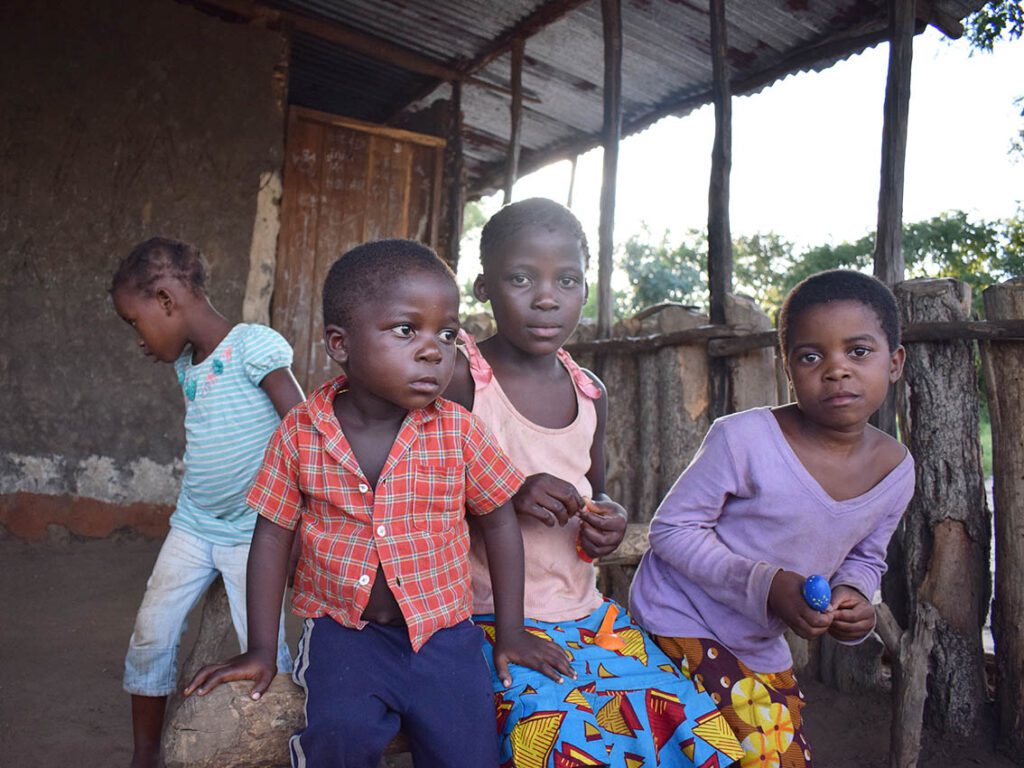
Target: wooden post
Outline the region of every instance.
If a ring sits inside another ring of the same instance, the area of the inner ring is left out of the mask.
[[[512,97],[510,105],[510,115],[511,121],[509,146],[507,157],[503,204],[507,205],[511,202],[512,188],[517,178],[521,141],[522,103],[523,99],[522,86],[522,70],[525,46],[525,40],[521,38],[513,42],[511,53],[511,81]]]
[[[621,112],[621,92],[622,32],[620,0],[601,0],[604,41],[604,74],[603,171],[600,203],[598,277],[598,338],[610,338],[613,312],[611,286],[611,274],[613,269],[615,200],[617,177],[617,166],[622,117]]]
[[[893,706],[891,726],[889,764],[890,768],[916,768],[919,754],[928,676],[928,662],[935,640],[935,629],[939,618],[936,609],[925,601],[917,606],[911,627],[904,632],[884,602],[876,607],[876,628],[890,654],[892,664]]]
[[[915,22],[915,0],[888,0],[889,31],[890,43],[884,106],[880,180],[876,241],[874,255],[874,274],[891,288],[904,279],[905,265],[902,250],[902,216],[913,41]],[[896,407],[894,391],[892,391],[873,421],[876,426],[892,435],[896,435]]]
[[[895,536],[905,558],[899,573],[908,602],[901,624],[912,628],[922,603],[929,603],[939,612],[929,670],[926,722],[940,732],[972,737],[984,710],[986,697],[981,633],[988,607],[990,519],[986,504],[979,437],[979,405],[973,343],[966,341],[909,344],[903,379],[907,394],[901,401],[901,435],[916,463],[916,493]],[[970,289],[952,278],[904,281],[895,288],[904,323],[966,319],[970,310]],[[894,702],[901,694],[894,687]]]
[[[1001,746],[1019,761],[1024,749],[1024,626],[1021,621],[1024,610],[1024,413],[1021,408],[1021,394],[1024,390],[1024,342],[991,342],[985,345],[983,358],[992,428],[995,520],[995,596],[992,614],[992,629],[995,641],[997,679],[996,690]],[[983,295],[987,319],[992,320],[1024,319],[1024,278],[1017,278],[987,288]]]
[[[711,26],[711,48],[713,75],[713,97],[715,113],[715,133],[709,191],[708,236],[708,261],[710,320],[712,324],[721,325],[726,323],[726,298],[732,289],[732,247],[729,217],[729,186],[731,166],[731,90],[726,27],[725,0],[711,0],[709,10]],[[714,359],[710,366],[710,406],[712,419],[729,412],[728,367],[725,359]]]
[[[443,238],[444,246],[442,256],[453,270],[457,270],[459,255],[459,248],[462,231],[462,220],[464,204],[464,186],[463,182],[464,166],[462,135],[462,112],[461,108],[462,82],[456,81],[451,84],[450,115],[445,153],[444,175],[446,194],[446,211]]]
[[[571,209],[573,204],[578,162],[578,155],[574,155],[571,160],[570,177],[566,201],[566,207]]]

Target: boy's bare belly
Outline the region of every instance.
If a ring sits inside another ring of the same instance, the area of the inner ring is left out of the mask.
[[[362,620],[378,624],[391,625],[405,625],[405,620],[400,607],[389,587],[381,566],[378,565],[376,576],[368,603],[361,616]]]

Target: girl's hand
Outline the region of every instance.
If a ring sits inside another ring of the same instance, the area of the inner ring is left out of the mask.
[[[585,553],[593,559],[605,556],[611,553],[618,547],[625,535],[627,524],[627,512],[622,506],[608,498],[600,500],[584,499],[585,505],[578,513],[581,520],[580,537],[580,544]]]
[[[512,685],[512,677],[508,667],[511,662],[536,670],[560,684],[564,681],[564,675],[576,680],[577,676],[570,663],[567,654],[554,643],[531,634],[521,627],[513,632],[500,633],[496,639],[493,656],[496,673],[506,688]]]
[[[768,608],[781,619],[798,635],[806,639],[812,639],[821,635],[828,631],[834,619],[834,613],[830,610],[825,613],[818,612],[807,604],[802,595],[802,588],[806,577],[794,572],[781,570],[776,573],[771,585],[768,598]]]
[[[829,608],[834,617],[828,633],[838,640],[847,642],[859,640],[872,631],[875,625],[875,616],[874,609],[869,600],[861,593],[849,586],[839,585],[832,591],[832,598]]]
[[[277,672],[275,653],[263,654],[250,651],[234,657],[226,662],[220,662],[204,666],[196,674],[183,691],[186,697],[197,691],[200,696],[205,695],[223,683],[238,680],[254,680],[255,684],[250,691],[251,699],[258,700],[269,686]]]
[[[513,506],[516,514],[534,517],[550,527],[556,524],[563,526],[567,523],[570,517],[578,513],[583,507],[583,499],[572,484],[546,473],[541,473],[528,477],[513,498]]]

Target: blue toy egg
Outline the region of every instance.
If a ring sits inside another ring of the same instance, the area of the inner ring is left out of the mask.
[[[820,612],[824,612],[827,608],[831,599],[831,590],[828,582],[823,576],[817,575],[812,575],[806,579],[802,590],[804,599],[811,607]]]

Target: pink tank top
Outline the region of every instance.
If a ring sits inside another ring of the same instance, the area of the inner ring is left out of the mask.
[[[544,472],[573,483],[581,495],[591,496],[592,488],[586,476],[591,464],[590,453],[596,427],[596,411],[593,401],[601,396],[601,391],[565,350],[559,350],[558,357],[572,379],[577,397],[577,416],[569,426],[555,429],[542,427],[526,419],[508,400],[490,366],[480,353],[472,337],[462,334],[475,386],[474,413],[491,429],[501,447],[518,469],[528,476]],[[524,615],[531,619],[548,622],[574,620],[590,615],[604,600],[596,587],[596,567],[580,558],[576,549],[580,521],[574,517],[564,526],[548,527],[532,516],[520,516],[525,558],[525,588]],[[494,613],[493,598],[485,550],[480,533],[471,527],[471,549],[470,554],[475,613]]]

